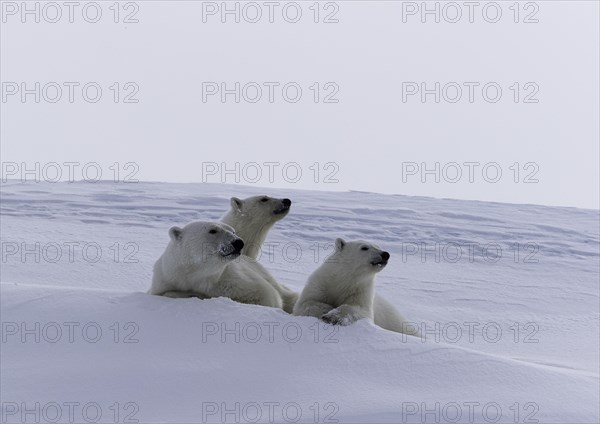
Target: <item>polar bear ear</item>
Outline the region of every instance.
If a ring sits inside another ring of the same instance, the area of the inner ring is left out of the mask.
[[[230,201],[231,205],[231,206],[234,210],[241,211],[242,206],[243,202],[242,200],[236,197],[232,197]]]
[[[180,227],[175,226],[171,228],[170,227],[169,234],[170,238],[174,241],[176,241],[181,240],[183,231]]]
[[[335,242],[336,250],[340,251],[345,247],[346,243],[342,238],[337,238]]]

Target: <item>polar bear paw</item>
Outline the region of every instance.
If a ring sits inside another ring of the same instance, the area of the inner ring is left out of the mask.
[[[321,317],[321,320],[329,324],[334,325],[339,325],[346,326],[351,324],[357,320],[351,315],[344,313],[336,308]]]

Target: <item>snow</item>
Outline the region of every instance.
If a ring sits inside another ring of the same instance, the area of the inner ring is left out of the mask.
[[[215,184],[121,183],[26,183],[10,181],[2,185],[1,384],[2,422],[49,422],[60,412],[59,422],[93,422],[97,411],[103,413],[98,422],[184,423],[253,421],[260,411],[259,422],[293,422],[300,411],[299,422],[492,422],[496,422],[599,423],[599,400],[599,212],[595,210],[440,199],[355,192],[326,192],[272,189]],[[308,275],[322,262],[336,237],[370,240],[391,253],[390,264],[377,276],[377,289],[409,319],[421,325],[426,335],[421,340],[386,331],[364,320],[348,327],[329,327],[311,318],[290,316],[279,310],[239,304],[227,299],[171,299],[147,295],[153,264],[168,242],[167,228],[196,220],[216,220],[226,212],[230,196],[246,197],[257,193],[292,198],[292,212],[272,229],[260,260],[280,281],[300,292]],[[453,261],[459,244],[463,255]]]

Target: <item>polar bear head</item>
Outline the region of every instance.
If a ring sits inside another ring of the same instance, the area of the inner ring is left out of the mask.
[[[335,242],[335,252],[328,258],[327,262],[334,264],[335,268],[339,270],[341,274],[354,276],[358,277],[363,276],[369,276],[379,272],[387,265],[390,255],[388,252],[382,250],[373,244],[362,240],[354,241],[346,241],[341,238],[337,238]]]
[[[260,227],[274,223],[284,218],[288,213],[292,203],[290,199],[286,198],[281,199],[271,197],[264,195],[259,196],[255,196],[244,199],[240,199],[236,197],[232,197],[230,201],[231,207],[231,212],[243,218],[247,226]]]
[[[253,196],[243,200],[236,197],[231,198],[231,207],[228,213],[223,217],[221,221],[233,227],[244,241],[246,246],[242,252],[242,254],[254,259],[258,257],[261,247],[265,240],[269,231],[275,223],[283,218],[288,214],[292,201],[286,198],[282,199],[274,198],[267,196]]]
[[[230,261],[240,256],[244,244],[243,240],[236,235],[232,227],[223,223],[198,221],[186,225],[182,228],[175,226],[169,229],[169,235],[171,240],[167,250],[169,258],[173,266],[179,267],[193,271],[201,269],[203,273],[209,274],[220,271]]]

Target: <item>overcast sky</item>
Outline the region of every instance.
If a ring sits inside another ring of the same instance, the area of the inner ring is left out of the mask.
[[[324,190],[351,190],[494,201],[599,208],[599,2],[590,1],[485,2],[427,2],[430,13],[423,13],[422,2],[360,1],[316,2],[227,2],[230,13],[223,13],[222,2],[178,1],[152,1],[122,2],[117,10],[112,2],[79,2],[70,9],[61,2],[50,4],[27,2],[30,13],[24,13],[20,2],[2,2],[1,45],[2,113],[1,123],[2,177],[50,180],[70,178],[94,180],[99,169],[103,179],[240,183],[274,187]]]

